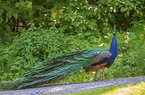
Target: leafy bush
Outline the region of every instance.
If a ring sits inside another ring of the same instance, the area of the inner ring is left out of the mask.
[[[59,31],[70,34],[74,34],[84,32],[88,32],[93,31],[94,33],[99,32],[95,35],[98,37],[103,34],[105,34],[104,31],[108,25],[114,27],[114,24],[118,30],[126,30],[131,26],[133,21],[138,21],[144,19],[144,5],[145,5],[143,0],[127,0],[129,1],[119,0],[112,1],[106,0],[71,0],[64,2],[64,0],[57,0],[53,1],[49,0],[43,0],[34,1],[30,2],[29,0],[23,0],[17,1],[13,0],[11,1],[7,1],[1,0],[0,7],[1,5],[0,14],[0,26],[1,24],[0,31],[0,37],[2,38],[9,37],[6,35],[12,32],[17,32],[13,34],[20,35],[21,33],[20,29],[22,28],[22,27],[27,29],[32,26],[31,25],[27,25],[32,22],[38,27],[39,26],[48,29],[53,28],[57,28]]]

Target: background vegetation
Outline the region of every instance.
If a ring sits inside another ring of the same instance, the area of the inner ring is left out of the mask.
[[[22,77],[25,74],[40,62],[50,59],[54,56],[58,55],[72,51],[86,49],[104,48],[109,49],[111,40],[113,36],[112,34],[113,28],[115,25],[117,33],[116,37],[118,42],[118,54],[117,58],[114,63],[105,73],[106,79],[137,76],[145,76],[144,68],[145,70],[145,40],[145,15],[144,17],[145,4],[144,0],[126,0],[128,1],[120,0],[66,0],[64,3],[64,0],[6,0],[0,0],[0,64],[0,81],[10,81],[14,79]],[[94,77],[94,73],[92,72],[86,74],[82,68],[77,74],[71,76],[66,78],[62,81],[56,83],[68,83],[81,82],[92,81]],[[98,76],[100,80],[102,79],[100,70]]]

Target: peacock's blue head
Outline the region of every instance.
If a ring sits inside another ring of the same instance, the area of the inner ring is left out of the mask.
[[[116,32],[114,28],[113,34],[114,34],[115,36]]]

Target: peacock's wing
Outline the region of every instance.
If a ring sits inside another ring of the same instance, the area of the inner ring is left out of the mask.
[[[94,57],[92,62],[91,65],[91,66],[98,65],[99,65],[108,61],[108,60],[112,55],[112,53],[108,51],[103,51],[101,52]]]
[[[18,85],[14,86],[17,90],[18,89],[29,87],[40,85],[53,82],[58,80],[72,73],[77,72],[79,71],[81,67],[87,68],[93,64],[97,63],[104,59],[105,58],[109,58],[107,57],[111,56],[111,55],[109,51],[105,49],[91,49],[87,50],[84,50],[76,51],[68,53],[55,57],[52,59],[44,62],[39,65],[34,67],[33,70],[29,71],[28,74],[24,75],[24,77],[17,80],[18,81],[19,81],[19,85],[18,83],[16,84]],[[4,85],[3,86],[4,88]],[[8,85],[7,86],[8,88]]]

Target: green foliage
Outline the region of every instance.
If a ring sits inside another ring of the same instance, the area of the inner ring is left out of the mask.
[[[27,1],[28,2],[23,2],[25,1],[21,0],[21,2],[19,2],[15,0],[11,0],[7,1],[1,0],[0,3],[1,8],[0,11],[0,40],[4,43],[13,41],[11,40],[14,39],[14,36],[21,34],[17,32],[20,31],[21,28],[23,27],[27,28],[28,27],[27,24],[28,23],[31,21],[32,17],[31,2]]]
[[[145,2],[142,0],[130,0],[126,1],[122,0],[92,0],[70,0],[72,1],[57,0],[51,1],[53,0],[39,0],[35,1],[25,0],[20,0],[16,1],[16,0],[7,1],[1,0],[0,7],[1,5],[0,14],[0,28],[1,34],[0,36],[5,42],[4,37],[9,38],[8,34],[11,32],[16,32],[15,35],[20,35],[21,33],[20,29],[23,28],[29,29],[28,28],[32,26],[28,24],[33,22],[36,27],[42,27],[48,29],[57,28],[59,31],[70,34],[82,33],[91,31],[95,33],[98,32],[96,35],[98,37],[103,34],[105,34],[104,30],[106,30],[106,26],[110,26],[114,27],[114,25],[116,26],[118,30],[125,30],[131,26],[134,21],[138,21],[144,19],[144,8]]]
[[[103,19],[107,18],[108,21],[109,19],[109,25],[110,23],[113,27],[114,25],[118,28],[117,29],[121,30],[125,30],[129,27],[131,26],[131,22],[133,22],[135,20],[141,20],[143,18],[144,10],[143,12],[144,1],[140,0],[136,1],[137,0],[126,0],[128,1],[120,0],[100,0],[96,3],[98,4],[98,9],[101,9],[101,17],[105,18]]]

